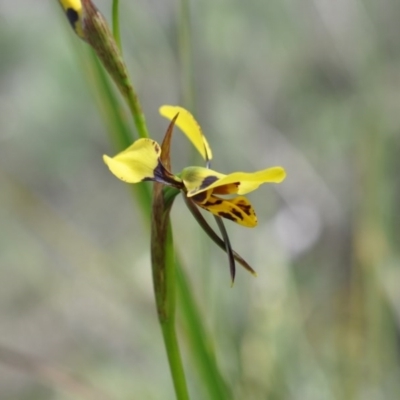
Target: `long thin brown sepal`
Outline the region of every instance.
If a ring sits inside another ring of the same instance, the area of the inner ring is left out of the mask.
[[[199,224],[211,239],[222,249],[226,252],[226,246],[224,241],[220,238],[206,221],[193,201],[184,194],[183,196],[186,204],[193,215],[196,219]],[[232,249],[232,253],[235,260],[254,276],[257,276],[257,274],[251,266],[236,252]]]
[[[224,224],[221,218],[219,217],[214,215],[214,218],[220,230],[223,240],[225,244],[225,250],[228,256],[231,277],[232,287],[235,279],[236,268],[235,267],[235,261],[232,248],[230,242],[229,237]]]

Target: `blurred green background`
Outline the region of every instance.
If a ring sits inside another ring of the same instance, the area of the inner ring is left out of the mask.
[[[258,279],[239,269],[235,286],[231,289],[226,255],[215,247],[196,224],[180,198],[175,203],[172,216],[175,239],[216,352],[221,370],[237,399],[398,399],[400,391],[399,327],[400,315],[399,217],[400,189],[398,174],[400,167],[400,3],[396,0],[278,0],[191,1],[194,88],[193,111],[214,151],[213,168],[221,172],[250,171],[282,164],[289,175],[283,184],[264,186],[249,196],[257,211],[259,226],[251,230],[226,222],[233,247],[258,271]],[[115,399],[174,399],[174,394],[154,305],[149,258],[149,231],[126,185],[116,180],[102,163],[102,154],[114,154],[102,116],[91,93],[79,54],[86,46],[73,35],[56,1],[16,2],[0,0],[0,399],[101,399],[63,376],[68,372]],[[160,142],[168,123],[157,114],[160,104],[180,104],[184,95],[178,49],[179,1],[120,1],[124,54],[143,105],[152,137]],[[184,356],[192,399],[207,399],[192,360],[181,329]],[[174,136],[173,167],[176,172],[192,162],[193,150],[179,132]],[[109,20],[112,1],[95,1]],[[33,368],[10,351],[15,350],[34,359]]]

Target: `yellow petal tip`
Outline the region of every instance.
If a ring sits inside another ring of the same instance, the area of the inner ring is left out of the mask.
[[[190,112],[184,108],[179,106],[164,105],[159,108],[160,115],[170,120],[172,120],[178,113],[179,115],[176,121],[175,125],[185,134],[205,160],[212,160],[212,154],[211,149],[205,137],[202,132],[201,127]]]
[[[277,173],[275,182],[277,183],[281,183],[286,177],[287,176],[286,171],[283,167],[276,167],[277,171]]]

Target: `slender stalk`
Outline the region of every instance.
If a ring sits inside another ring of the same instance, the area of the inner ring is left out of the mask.
[[[116,43],[122,55],[122,50],[120,33],[119,14],[119,0],[113,0],[112,9],[112,19],[113,35]]]
[[[134,123],[140,137],[144,138],[149,136],[145,118],[143,111],[136,92],[132,83],[128,75],[127,74],[128,79],[127,86],[128,90],[126,92],[122,90],[122,94],[125,94],[125,98],[134,121]],[[119,15],[119,0],[113,0],[112,11],[112,24],[113,34],[114,38],[119,50],[122,58],[122,49],[120,32]]]
[[[149,135],[146,124],[144,115],[141,108],[139,101],[138,101],[136,93],[132,90],[127,95],[126,100],[134,121],[135,126],[138,132],[140,137],[143,138],[149,137]]]
[[[168,224],[166,240],[166,254],[165,261],[166,267],[167,289],[170,294],[172,294],[168,299],[170,306],[169,315],[165,318],[160,320],[165,346],[166,349],[176,395],[178,400],[184,400],[189,399],[188,391],[181,357],[179,347],[176,331],[175,318],[175,306],[176,302],[175,295],[176,291],[175,286],[176,280],[175,261],[172,236],[172,232],[169,220]]]
[[[162,331],[175,390],[176,396],[178,400],[188,400],[189,398],[184,371],[179,349],[175,326],[176,293],[175,286],[176,282],[175,257],[170,219],[169,216],[173,201],[174,196],[168,199],[164,197],[163,186],[159,183],[154,183],[151,229],[151,255],[153,278],[153,282],[158,316]]]
[[[131,114],[136,129],[140,138],[145,138],[149,137],[149,135],[145,117],[135,89],[129,76],[125,69],[126,74],[123,81],[119,82],[120,83],[116,82],[118,87],[126,102]],[[121,60],[123,63],[122,57],[121,53]]]
[[[181,99],[181,103],[189,109],[194,109],[194,95],[193,60],[191,40],[191,29],[190,6],[190,0],[180,0],[180,12],[178,30],[179,44],[180,72],[181,82],[180,80]]]
[[[175,327],[175,321],[167,322],[161,324],[164,342],[167,353],[169,363],[175,390],[176,396],[178,400],[189,400],[189,396],[185,378],[184,370],[179,350],[179,347]]]

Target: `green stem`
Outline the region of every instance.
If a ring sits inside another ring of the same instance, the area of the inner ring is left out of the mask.
[[[122,50],[120,34],[119,13],[119,0],[113,0],[112,11],[112,29],[114,38],[119,50],[118,58],[120,59],[120,66],[123,72],[122,77],[125,78],[118,82],[118,79],[116,82],[120,89],[121,93],[124,97],[126,101],[134,121],[134,123],[140,137],[143,138],[149,137],[146,121],[136,92],[125,66],[122,56]]]
[[[189,396],[185,378],[184,371],[180,354],[178,342],[175,327],[174,321],[169,323],[165,323],[161,324],[163,336],[164,341],[171,373],[174,385],[176,396],[178,400],[189,400]]]
[[[192,57],[191,35],[190,0],[180,0],[180,19],[178,35],[179,39],[180,72],[181,80],[180,84],[181,94],[181,103],[187,108],[193,110],[194,108],[193,72]]]
[[[134,121],[134,123],[140,137],[145,138],[149,137],[149,135],[146,123],[144,114],[143,113],[135,91],[131,85],[132,90],[127,93],[125,98]]]
[[[159,183],[154,183],[153,198],[151,229],[151,255],[153,278],[153,282],[158,316],[162,331],[175,390],[176,396],[178,400],[188,400],[189,396],[175,328],[176,286],[175,254],[174,250],[172,232],[169,216],[174,197],[164,198],[163,185]]]
[[[166,255],[165,259],[166,269],[167,290],[169,294],[167,300],[169,307],[169,315],[164,319],[160,319],[163,336],[175,390],[176,396],[178,400],[188,400],[189,396],[181,357],[178,342],[175,326],[175,308],[176,300],[175,296],[176,290],[175,286],[176,280],[175,262],[173,245],[172,232],[169,220],[168,222],[166,248]]]
[[[119,11],[119,0],[113,0],[112,9],[112,19],[113,35],[116,43],[122,55],[121,39],[120,34],[119,14],[118,9]]]

